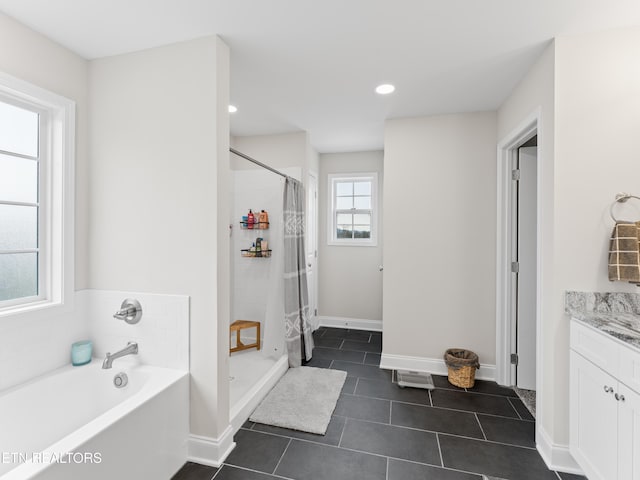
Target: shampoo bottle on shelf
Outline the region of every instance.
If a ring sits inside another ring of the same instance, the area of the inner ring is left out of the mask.
[[[254,227],[255,217],[251,209],[250,209],[248,214],[247,217],[247,228],[249,229],[253,229]]]
[[[261,210],[258,217],[259,221],[259,228],[262,229],[267,229],[269,226],[268,218],[268,214],[265,210]]]
[[[259,236],[256,240],[255,244],[256,246],[256,257],[262,257],[262,238],[260,237]]]

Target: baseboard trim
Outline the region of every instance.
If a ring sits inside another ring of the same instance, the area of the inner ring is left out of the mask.
[[[583,471],[571,455],[568,445],[563,445],[555,444],[541,425],[537,423],[536,428],[536,447],[548,468],[552,470],[579,475],[584,475]]]
[[[282,355],[264,376],[235,404],[230,407],[230,421],[232,430],[234,435],[246,421],[253,411],[280,379],[288,371],[288,355]]]
[[[359,330],[382,331],[382,320],[377,320],[361,319],[344,317],[320,316],[318,318],[320,326],[339,328],[345,328]]]
[[[188,454],[187,459],[193,462],[218,468],[222,465],[224,461],[236,445],[233,439],[234,431],[229,425],[220,437],[213,438],[191,434],[188,439]]]
[[[380,368],[391,370],[407,370],[423,372],[439,375],[447,375],[448,371],[447,367],[443,359],[423,357],[416,357],[388,354],[382,353],[380,365]],[[476,378],[478,379],[495,381],[495,365],[485,364],[481,364],[480,368],[476,372]]]

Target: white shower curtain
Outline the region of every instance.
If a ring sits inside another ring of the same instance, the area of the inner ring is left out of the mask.
[[[304,231],[305,223],[304,219],[305,203],[304,187],[300,182],[288,176],[285,182],[283,201],[284,239],[284,299],[285,321],[285,337],[290,368],[302,365],[302,359],[310,360],[314,346],[311,326],[309,322],[309,311],[304,242]]]
[[[264,344],[263,353],[268,356],[277,359],[286,353],[285,341],[284,308],[284,253],[283,230],[282,212],[273,209],[270,217],[269,240],[271,245],[272,253],[270,261],[268,294],[266,306],[263,334]],[[282,189],[284,185],[284,178],[278,184]],[[282,190],[278,188],[278,200],[280,200]]]

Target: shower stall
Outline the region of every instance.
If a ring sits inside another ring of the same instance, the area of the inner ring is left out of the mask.
[[[271,389],[288,367],[285,341],[283,203],[284,175],[302,180],[302,167],[283,168],[276,172],[239,159],[231,164],[232,216],[231,241],[231,313],[230,324],[237,320],[260,321],[261,343],[260,351],[254,348],[231,353],[229,362],[230,400],[230,419],[234,429],[238,429],[263,396]],[[256,341],[256,328],[241,331],[241,342],[248,346]],[[248,252],[259,238],[267,242],[268,252],[261,252],[261,257]],[[243,217],[248,217],[249,209],[255,214],[256,223],[247,226],[243,221]],[[268,224],[258,222],[258,215],[263,210],[268,213]],[[230,346],[235,347],[235,334],[230,337]]]

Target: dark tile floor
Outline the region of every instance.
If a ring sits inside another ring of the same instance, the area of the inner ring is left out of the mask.
[[[585,478],[549,471],[536,450],[534,420],[512,389],[499,386],[493,382],[477,381],[473,389],[463,389],[450,385],[446,377],[434,376],[435,390],[403,389],[392,382],[391,372],[379,369],[382,338],[381,333],[322,327],[314,335],[316,343],[313,359],[306,365],[344,370],[348,375],[326,434],[322,436],[247,422],[235,437],[237,446],[220,469],[187,463],[172,480],[271,480],[275,479],[318,480],[483,480],[483,475],[509,480],[560,480]]]

